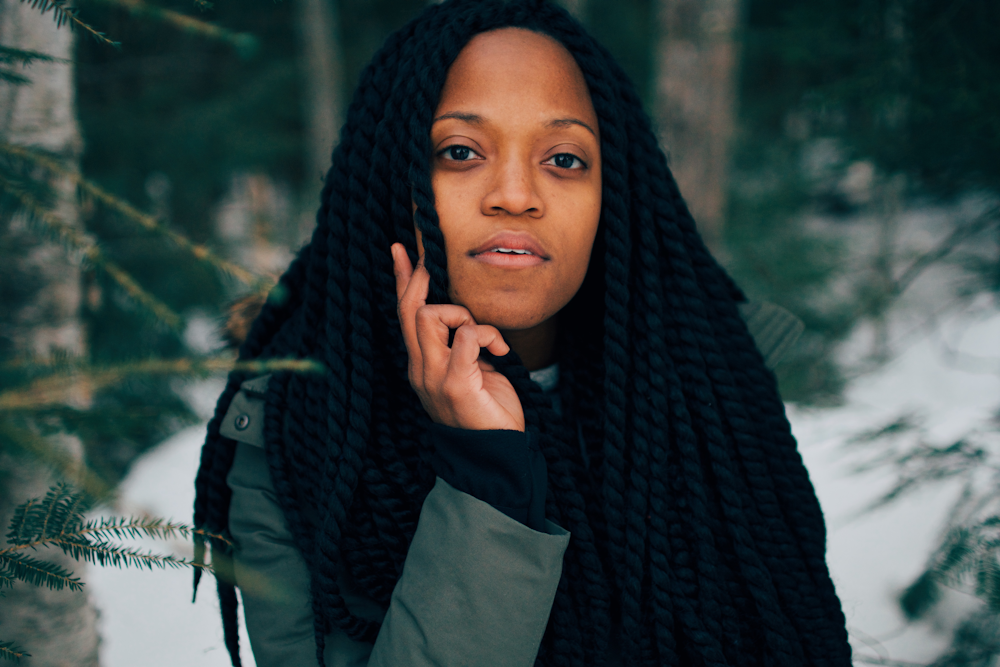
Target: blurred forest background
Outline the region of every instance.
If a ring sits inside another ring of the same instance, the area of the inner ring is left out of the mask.
[[[99,499],[110,499],[136,459],[177,431],[204,418],[192,402],[192,380],[220,374],[232,363],[220,337],[228,303],[272,284],[311,231],[323,175],[358,73],[386,37],[427,5],[423,0],[81,0],[72,7],[60,0],[0,0],[0,519],[5,527],[14,506],[65,478]],[[851,382],[890,364],[911,336],[956,312],[996,314],[1000,272],[1000,2],[984,0],[565,0],[564,4],[614,53],[636,83],[705,239],[752,299],[778,303],[805,321],[805,334],[777,371],[784,399],[798,406],[836,408]],[[904,615],[916,622],[941,603],[943,589],[964,589],[984,600],[958,623],[935,665],[995,665],[1000,657],[1000,490],[1000,396],[994,396],[992,417],[966,425],[971,436],[934,445],[921,435],[919,416],[899,414],[854,439],[876,454],[859,467],[884,466],[897,480],[882,500],[887,503],[940,479],[967,479],[921,575],[899,597]],[[29,665],[99,665],[96,614],[84,595],[14,586],[0,602],[0,639],[31,645]],[[901,665],[878,652],[857,650],[859,663]],[[999,343],[984,364],[998,372]]]

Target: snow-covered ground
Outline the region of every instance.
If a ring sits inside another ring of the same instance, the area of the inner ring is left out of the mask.
[[[829,564],[843,603],[856,652],[924,663],[946,646],[956,617],[954,604],[949,612],[907,628],[896,607],[895,596],[919,573],[957,488],[946,485],[928,489],[893,506],[857,517],[858,510],[886,490],[893,480],[888,470],[851,476],[842,444],[851,435],[886,423],[905,411],[921,413],[931,437],[944,439],[962,434],[972,423],[981,422],[1000,402],[1000,314],[987,302],[939,321],[933,332],[911,336],[905,350],[890,364],[851,383],[842,407],[820,410],[788,409],[794,430],[827,517],[829,529]],[[164,666],[225,667],[230,664],[222,642],[217,606],[210,580],[203,583],[196,605],[190,604],[191,576],[189,571],[125,571],[95,568],[88,573],[89,587],[101,611],[104,667]],[[117,513],[146,513],[189,521],[193,499],[193,482],[205,426],[195,426],[178,433],[137,462],[124,485]],[[199,386],[200,405],[209,407],[222,386],[218,383]],[[243,633],[243,665],[254,665]],[[173,545],[177,552],[189,556],[189,547]],[[150,548],[163,549],[165,545],[150,543]]]
[[[896,603],[897,595],[921,573],[931,548],[942,531],[947,512],[960,489],[953,482],[926,487],[896,503],[870,513],[858,512],[890,488],[896,477],[887,468],[863,474],[849,474],[851,459],[843,445],[852,435],[884,425],[907,412],[922,417],[928,439],[936,443],[951,443],[974,425],[984,423],[1000,404],[1000,314],[986,303],[937,323],[937,330],[914,339],[899,357],[876,373],[859,378],[847,389],[845,406],[833,409],[811,411],[789,407],[789,416],[828,521],[828,562],[842,602],[856,653],[927,663],[949,643],[951,631],[974,600],[958,593],[926,621],[907,627]]]
[[[90,568],[87,577],[88,587],[100,612],[101,658],[103,667],[229,667],[231,663],[224,645],[214,581],[210,575],[203,578],[196,600],[192,605],[192,575],[190,570],[120,570],[112,568]],[[151,515],[191,523],[194,494],[193,480],[197,470],[205,429],[203,423],[180,431],[136,462],[120,490],[120,499],[113,511],[119,515]],[[194,556],[190,543],[171,544],[144,539],[139,545],[158,553],[172,552],[190,558]],[[221,393],[224,383],[215,381],[200,385],[198,395],[203,407],[211,407],[212,396]],[[253,657],[241,624],[241,658],[243,666],[254,667]]]

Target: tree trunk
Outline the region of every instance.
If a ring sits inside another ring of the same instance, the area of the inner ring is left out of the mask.
[[[28,226],[22,215],[0,219],[0,358],[21,359],[31,356],[43,359],[57,350],[80,356],[85,351],[85,338],[79,314],[81,299],[81,269],[72,263],[63,247],[45,240]],[[98,665],[98,640],[95,611],[86,594],[50,590],[19,583],[0,601],[0,640],[13,642],[33,656],[21,661],[22,667],[93,666]],[[0,138],[10,143],[47,149],[75,165],[82,147],[76,120],[72,64],[35,63],[21,72],[32,84],[19,86],[0,83]],[[0,44],[8,47],[41,52],[61,58],[73,59],[73,36],[67,26],[58,30],[51,14],[45,14],[18,0],[0,0]],[[55,479],[41,464],[14,458],[0,445],[0,526],[5,534],[14,507],[32,497],[43,495]],[[66,178],[49,183],[57,196],[54,212],[66,223],[78,224],[75,188]],[[85,567],[57,551],[32,554],[60,564],[80,575]],[[53,437],[53,444],[80,460],[83,452],[79,440],[69,436]],[[87,397],[79,395],[75,400],[82,405]]]
[[[586,0],[560,0],[562,5],[579,21],[583,21],[586,11]]]
[[[733,133],[737,66],[735,34],[740,16],[740,0],[660,0],[658,9],[659,37],[656,53],[656,91],[654,116],[660,131],[660,139],[668,154],[673,174],[707,244],[714,250],[718,249],[725,212],[730,139]]]
[[[302,47],[301,57],[305,126],[305,199],[308,203],[296,231],[297,238],[289,239],[289,245],[296,246],[310,237],[315,221],[315,202],[319,184],[331,165],[331,157],[343,120],[343,56],[339,40],[338,4],[336,0],[296,0],[296,24]]]
[[[307,183],[315,176],[323,177],[330,166],[332,149],[337,140],[342,120],[343,58],[339,42],[339,29],[337,17],[337,3],[333,0],[297,0],[296,23],[302,46],[304,112],[306,120],[306,135]]]

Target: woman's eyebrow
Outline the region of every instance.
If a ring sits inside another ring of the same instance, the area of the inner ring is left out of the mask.
[[[579,125],[586,129],[596,138],[597,135],[594,129],[584,122],[576,118],[568,117],[570,118],[555,119],[548,122],[546,127],[553,128],[561,128],[573,125]]]
[[[484,122],[484,118],[476,114],[459,112],[449,112],[437,117],[433,119],[432,124],[445,119],[457,119],[473,125],[482,125]]]
[[[476,114],[463,112],[449,112],[437,117],[433,119],[432,124],[445,119],[456,119],[470,124],[479,126],[485,124],[485,119],[481,116]],[[546,127],[553,128],[561,128],[573,125],[577,125],[587,129],[596,139],[597,133],[588,124],[576,118],[570,117],[564,118],[554,119],[546,123]]]

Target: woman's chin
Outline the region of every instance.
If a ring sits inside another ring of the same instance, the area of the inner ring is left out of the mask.
[[[476,306],[466,306],[471,312],[473,317],[478,324],[486,324],[494,326],[502,332],[526,330],[537,326],[547,320],[552,315],[512,304],[507,307],[500,307],[496,304],[483,304]]]

